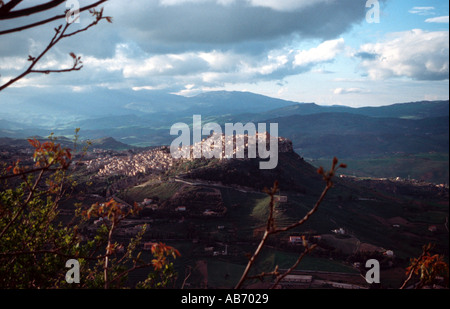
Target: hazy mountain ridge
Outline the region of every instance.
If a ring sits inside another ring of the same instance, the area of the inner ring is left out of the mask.
[[[49,101],[39,98],[32,102],[26,102],[9,100],[1,102],[2,109],[0,113],[0,130],[10,130],[17,134],[23,129],[33,128],[38,129],[57,130],[72,129],[78,127],[89,130],[95,130],[133,126],[150,128],[169,127],[177,121],[192,119],[192,115],[197,114],[215,119],[220,123],[224,121],[241,122],[258,121],[295,115],[309,115],[321,113],[342,112],[373,117],[382,117],[419,119],[449,115],[449,101],[428,101],[392,104],[387,106],[354,108],[343,106],[323,106],[312,103],[302,103],[283,100],[246,92],[231,92],[221,91],[204,93],[192,97],[188,97],[152,91],[144,91],[106,90],[95,97],[104,97],[102,101],[96,100],[91,93],[84,93],[54,94]],[[2,132],[1,136],[7,136],[9,132]],[[27,109],[27,113],[22,112]]]
[[[269,112],[277,117],[289,116],[294,114],[305,115],[321,113],[338,112],[348,113],[362,115],[371,117],[392,118],[415,119],[421,119],[434,117],[447,116],[449,115],[449,100],[445,101],[425,101],[413,102],[397,103],[385,106],[373,107],[359,107],[359,108],[336,105],[330,106],[322,106],[312,103],[295,104],[284,108],[276,109]]]
[[[404,152],[402,153],[431,152],[446,152],[448,148],[449,116],[417,120],[382,118],[377,118],[353,114],[339,113],[322,113],[310,115],[297,115],[267,120],[267,122],[278,123],[280,135],[292,139],[295,149],[300,149],[303,154],[313,158],[317,157],[328,156],[332,153],[344,157],[368,156],[380,154]]]
[[[295,150],[302,156],[309,159],[330,158],[334,156],[355,160],[362,160],[382,157],[388,160],[390,156],[407,155],[433,156],[436,152],[448,156],[449,112],[449,101],[425,101],[393,104],[388,106],[355,108],[344,106],[323,106],[313,103],[302,103],[287,101],[246,92],[231,92],[221,91],[205,93],[190,98],[158,91],[106,90],[94,97],[91,93],[70,93],[64,96],[56,93],[50,97],[53,103],[49,104],[43,98],[37,98],[35,102],[1,102],[0,123],[0,136],[21,139],[36,135],[47,137],[52,132],[58,136],[73,137],[75,128],[81,128],[80,138],[93,140],[110,137],[122,144],[117,148],[169,145],[176,137],[169,134],[171,126],[180,121],[192,126],[192,115],[201,115],[203,124],[210,122],[219,123],[222,127],[226,123],[279,123],[279,135],[291,139]],[[427,181],[448,182],[446,177],[427,177]],[[104,101],[96,103],[94,99],[99,96],[104,97]],[[437,174],[438,166],[433,165],[433,174]],[[440,167],[448,170],[448,164]]]
[[[136,148],[129,145],[119,142],[111,137],[107,137],[98,139],[89,140],[89,151],[97,148],[105,150],[114,150],[119,151],[131,149]],[[0,147],[27,148],[31,148],[31,146],[27,140],[28,139],[18,139],[6,137],[0,137]],[[54,141],[62,146],[70,149],[74,149],[74,140],[64,137],[53,137],[56,138]],[[45,142],[49,140],[48,137],[36,136],[30,136],[31,139],[35,138],[41,142]],[[87,145],[87,141],[76,142],[79,149]]]

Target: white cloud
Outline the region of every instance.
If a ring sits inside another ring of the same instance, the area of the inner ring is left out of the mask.
[[[46,81],[42,79],[39,75],[30,75],[26,77],[19,80],[15,83],[8,87],[11,88],[50,88],[53,86],[49,83],[46,83]],[[5,83],[10,81],[11,79],[17,77],[15,76],[6,76],[4,77],[0,77],[0,84],[2,85]]]
[[[429,32],[418,29],[404,32],[394,33],[389,36],[388,40],[374,44],[366,44],[361,47],[358,54],[361,55],[361,66],[372,79],[384,79],[392,77],[407,77],[419,80],[441,80],[448,79],[449,71],[449,31],[443,31]]]
[[[5,74],[3,70],[20,70],[24,69],[27,63],[27,59],[23,57],[9,56],[11,57],[0,57],[0,68],[3,72],[1,73]]]
[[[271,51],[266,57],[262,59],[258,59],[248,58],[240,62],[239,70],[246,76],[266,76],[272,74],[277,71],[283,69],[287,69],[291,66],[289,63],[289,55],[285,54],[287,51]]]
[[[157,54],[150,54],[131,43],[121,43],[117,44],[111,57],[105,58],[81,54],[84,66],[83,70],[78,73],[77,87],[95,85],[101,87],[114,88],[127,87],[136,90],[170,88],[185,94],[198,92],[201,87],[222,87],[226,84],[230,85],[249,82],[256,83],[263,81],[282,81],[285,77],[309,72],[318,64],[332,61],[336,55],[345,49],[345,40],[341,39],[326,41],[311,49],[298,51],[287,48],[274,49],[266,52],[255,54],[229,50],[189,51],[177,53]],[[41,64],[47,67],[60,67],[67,66],[68,56],[63,53],[60,57],[50,58]],[[58,77],[58,83],[62,85],[67,81],[64,76]],[[57,77],[50,75],[49,84],[54,83]],[[197,85],[190,87],[184,87],[187,85]]]
[[[318,46],[314,48],[308,50],[304,50],[300,51],[295,55],[294,66],[307,66],[316,64],[322,62],[326,62],[331,61],[340,53],[345,50],[345,43],[343,38],[338,38],[340,39],[326,41],[322,43]]]
[[[425,15],[433,15],[434,13],[435,7],[431,6],[426,6],[428,7],[422,6],[416,6],[409,10],[408,12],[412,14]]]
[[[130,54],[127,44],[118,44],[113,58],[99,59],[91,56],[83,57],[84,64],[92,71],[105,76],[106,72],[120,74],[123,79],[138,82],[143,86],[132,86],[137,89],[141,87],[160,87],[162,80],[166,84],[185,86],[192,84],[205,83],[209,86],[223,85],[225,83],[234,83],[245,82],[249,80],[256,81],[263,79],[278,79],[293,73],[292,68],[293,58],[288,50],[283,49],[270,51],[266,54],[259,55],[243,54],[231,51],[219,51],[215,50],[208,52],[201,51],[195,52],[187,52],[175,54],[164,54],[150,55],[142,51]],[[155,86],[143,82],[147,79],[159,80]]]
[[[338,88],[334,89],[333,93],[339,95],[347,94],[362,93],[366,93],[370,92],[366,90],[361,88]]]
[[[425,20],[425,22],[430,23],[449,23],[449,16],[441,16],[439,17],[429,18]]]
[[[211,2],[215,2],[215,0],[177,0],[159,0],[159,4],[163,6],[171,6],[180,5],[186,3],[198,3]]]
[[[134,91],[149,90],[160,90],[168,87],[166,86],[168,85],[161,85],[157,86],[136,86],[132,87],[133,92]]]
[[[238,50],[254,53],[279,48],[289,41],[300,39],[311,39],[328,40],[338,37],[350,29],[353,24],[361,22],[365,16],[365,6],[358,1],[350,0],[193,0],[134,0],[124,5],[119,1],[108,3],[105,9],[109,15],[114,16],[114,24],[110,25],[111,30],[115,30],[115,36],[111,35],[116,41],[117,37],[130,41],[134,41],[142,48],[150,53],[178,53],[186,51],[208,51],[216,49],[225,50]]]
[[[214,50],[209,52],[199,52],[198,55],[199,57],[208,63],[209,67],[213,70],[223,71],[230,70],[234,69],[236,65],[242,60],[242,57],[230,51],[224,52]]]
[[[332,2],[329,0],[248,0],[252,6],[256,6],[267,7],[275,10],[282,11],[287,11],[301,9],[318,4],[326,2]]]
[[[334,0],[159,0],[159,4],[163,6],[173,6],[180,5],[188,3],[192,4],[207,3],[219,4],[224,6],[232,4],[238,2],[243,3],[247,3],[252,6],[257,7],[263,7],[268,8],[279,11],[289,11],[294,10],[301,9],[318,4],[326,2],[331,2]]]
[[[235,0],[217,0],[217,3],[221,5],[225,6],[235,3]]]

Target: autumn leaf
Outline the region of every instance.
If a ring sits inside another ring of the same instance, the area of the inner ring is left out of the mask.
[[[21,171],[19,166],[15,166],[13,170],[13,173],[16,175],[20,173]]]
[[[27,139],[27,140],[31,146],[33,146],[35,148],[39,148],[40,146],[40,142],[35,138],[33,139]]]
[[[317,173],[321,175],[324,175],[324,171],[323,167],[319,167],[317,170]]]

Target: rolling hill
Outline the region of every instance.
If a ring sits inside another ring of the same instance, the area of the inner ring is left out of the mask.
[[[355,108],[344,106],[335,105],[331,106],[321,106],[314,103],[299,103],[285,107],[275,109],[265,113],[260,113],[256,116],[258,120],[263,120],[265,118],[275,118],[296,115],[307,115],[323,113],[348,113],[372,117],[410,119],[421,119],[445,116],[449,116],[449,100],[445,101],[426,101],[402,103],[398,103],[385,106],[375,107],[363,107]]]
[[[295,115],[267,120],[266,123],[279,123],[279,134],[293,140],[295,149],[305,156],[311,158],[329,157],[332,152],[336,156],[348,158],[363,158],[378,155],[401,153],[446,152],[448,148],[449,116],[417,120],[388,118],[378,118],[346,113],[321,113],[310,115]]]
[[[276,204],[275,223],[277,227],[285,227],[299,220],[313,207],[325,185],[315,168],[293,151],[280,153],[279,165],[273,170],[259,170],[259,159],[201,160],[182,162],[163,176],[123,190],[120,196],[130,204],[151,197],[160,207],[142,214],[155,219],[152,224],[150,237],[171,239],[173,244],[183,247],[180,270],[187,265],[193,265],[199,260],[206,261],[210,266],[219,264],[225,269],[245,267],[246,261],[245,254],[255,248],[267,221],[269,197],[261,189],[273,185],[274,179],[279,182],[279,194],[286,197],[285,202]],[[344,271],[349,258],[364,258],[364,250],[392,250],[395,254],[394,267],[405,268],[410,257],[419,255],[423,243],[434,242],[436,251],[448,256],[448,234],[445,230],[445,221],[448,216],[448,189],[411,182],[380,180],[363,180],[335,177],[334,186],[329,192],[317,211],[304,225],[289,232],[273,235],[258,260],[259,269],[270,270],[277,265],[291,265],[295,259],[287,259],[288,254],[297,255],[301,247],[289,246],[288,241],[290,235],[320,236],[319,249],[313,251],[311,259],[301,263],[300,269],[328,270],[332,272]],[[227,245],[229,255],[209,257],[203,248],[212,247],[222,250]],[[222,280],[216,279],[218,285],[235,283],[240,270],[229,274],[230,278]],[[345,235],[333,235],[332,229],[345,229]],[[383,269],[383,276],[391,270],[391,265]],[[432,232],[427,229],[432,225],[436,226],[438,231]],[[396,280],[400,281],[404,271],[400,275],[396,272]],[[175,210],[182,205],[186,210],[182,212]],[[215,215],[205,215],[212,209]],[[325,169],[329,168],[331,161],[324,165]]]

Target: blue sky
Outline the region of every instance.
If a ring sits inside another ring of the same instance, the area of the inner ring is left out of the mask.
[[[273,97],[300,102],[314,102],[321,105],[376,106],[412,101],[448,99],[449,87],[449,9],[447,0],[388,0],[372,1],[380,6],[379,23],[369,23],[365,15],[376,6],[366,7],[367,1],[361,0],[138,0],[129,1],[111,0],[104,5],[106,15],[114,17],[113,24],[103,23],[69,41],[62,41],[40,64],[41,68],[68,67],[71,63],[69,52],[82,56],[84,66],[83,71],[60,75],[30,76],[0,94],[0,102],[14,97],[19,91],[30,100],[44,89],[95,96],[95,89],[120,89],[136,91],[155,90],[189,96],[214,90],[249,91]],[[51,35],[52,24],[31,31],[0,37],[0,84],[20,72],[26,64],[27,55],[36,53],[43,48]],[[74,30],[90,22],[90,16],[81,14],[81,23],[72,25]],[[0,27],[7,28],[21,21],[13,21]]]

